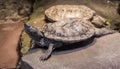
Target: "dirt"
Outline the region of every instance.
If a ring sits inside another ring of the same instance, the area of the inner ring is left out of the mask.
[[[12,23],[10,24],[0,24],[0,68],[15,68],[17,64],[19,57],[18,51],[19,52],[18,48],[18,44],[21,33],[23,29],[23,24],[21,23]]]

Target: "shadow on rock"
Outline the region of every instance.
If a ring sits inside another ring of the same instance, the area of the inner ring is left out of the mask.
[[[96,40],[96,39],[92,37],[92,38],[87,39],[87,40],[75,43],[67,45],[65,45],[61,47],[55,49],[53,53],[55,55],[65,54],[74,52],[82,50],[87,48],[95,44]],[[35,49],[40,48],[43,52],[48,49],[46,48],[48,47],[41,47],[36,45],[33,49]],[[34,53],[33,51],[32,53]],[[36,52],[36,51],[35,50],[35,52]]]
[[[21,64],[22,62],[21,67],[20,69],[33,69],[29,64],[23,61],[22,60]]]
[[[53,53],[53,54],[57,55],[70,53],[78,51],[83,50],[95,44],[96,41],[95,38],[91,38],[87,39],[87,40],[76,43],[68,45],[66,45],[56,49]]]

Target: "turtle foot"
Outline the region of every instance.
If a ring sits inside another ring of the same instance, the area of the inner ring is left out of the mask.
[[[48,59],[49,56],[45,55],[43,55],[40,57],[40,61],[44,61]]]

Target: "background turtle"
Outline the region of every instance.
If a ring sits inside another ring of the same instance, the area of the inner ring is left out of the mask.
[[[96,27],[102,27],[106,25],[106,19],[96,14],[97,13],[93,10],[84,5],[56,5],[51,7],[47,9],[46,8],[45,15],[47,20],[52,21],[60,21],[65,19],[74,18],[78,18],[88,20],[92,22],[94,24],[95,24]]]
[[[69,20],[65,20],[53,23],[48,23],[44,25],[41,29],[37,29],[31,26],[30,26],[27,24],[24,25],[25,29],[25,31],[31,38],[31,45],[34,44],[32,45],[36,44],[43,47],[43,46],[47,46],[48,48],[48,49],[43,56],[42,55],[40,59],[42,60],[45,60],[50,56],[52,52],[55,48],[63,46],[65,44],[69,44],[82,41],[85,40],[86,40],[91,37],[93,36],[97,36],[113,33],[115,32],[112,30],[110,30],[106,28],[102,28],[100,29],[95,27],[88,21],[81,19],[67,19]]]

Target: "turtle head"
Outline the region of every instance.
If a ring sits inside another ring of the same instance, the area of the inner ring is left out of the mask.
[[[37,30],[39,29],[36,28],[31,26],[26,23],[24,25],[24,29],[25,31],[30,37],[31,38],[35,40],[39,40],[43,37],[43,33]]]

